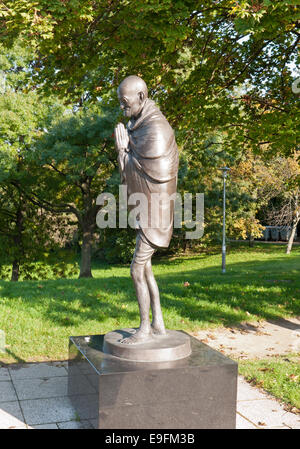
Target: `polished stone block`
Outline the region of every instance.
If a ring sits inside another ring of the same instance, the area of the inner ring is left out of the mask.
[[[135,362],[123,360],[103,352],[104,334],[94,336],[70,337],[69,348],[68,394],[81,420],[88,420],[101,429],[235,429],[237,384],[237,363],[191,336],[192,353],[186,358],[170,362]]]

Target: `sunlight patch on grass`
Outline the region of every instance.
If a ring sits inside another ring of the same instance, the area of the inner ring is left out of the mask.
[[[159,286],[162,306],[166,327],[172,329],[180,329],[191,332],[210,327],[225,326],[258,319],[273,319],[296,315],[300,315],[300,278],[299,274],[300,247],[287,257],[284,253],[285,247],[268,248],[266,252],[259,248],[248,248],[244,246],[230,249],[227,260],[229,266],[225,275],[221,271],[221,255],[199,255],[169,259],[153,259],[153,270]],[[6,332],[7,354],[1,354],[1,359],[13,361],[19,360],[66,359],[68,355],[68,337],[72,335],[86,335],[101,334],[118,328],[139,327],[139,311],[131,278],[129,265],[108,266],[102,263],[95,263],[93,269],[93,279],[64,279],[14,282],[0,281],[0,328]]]

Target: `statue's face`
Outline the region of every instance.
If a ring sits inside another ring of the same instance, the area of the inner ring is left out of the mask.
[[[125,88],[118,89],[118,96],[120,104],[120,107],[123,111],[124,116],[127,117],[137,117],[141,110],[143,105],[143,98],[141,98],[140,93],[135,90],[131,90],[131,89],[125,87]]]

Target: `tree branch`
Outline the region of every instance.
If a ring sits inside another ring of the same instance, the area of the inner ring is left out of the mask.
[[[56,172],[65,177],[67,176],[65,173],[59,170],[52,164],[45,164],[47,167],[47,165],[54,169]]]
[[[224,85],[218,92],[216,95],[219,95],[222,91],[226,89],[235,83],[235,82],[248,68],[255,59],[269,43],[276,39],[276,37],[272,38],[274,39],[270,39],[264,42],[258,50],[249,58],[247,63],[244,66],[242,70],[240,70],[238,74]]]
[[[81,225],[82,221],[82,218],[80,212],[77,208],[72,205],[68,203],[62,203],[58,205],[54,205],[44,199],[41,199],[38,195],[31,191],[30,193],[27,192],[19,186],[18,186],[16,182],[12,182],[12,186],[13,185],[21,190],[24,195],[31,203],[40,207],[56,214],[65,212],[66,213],[71,213],[75,214]]]

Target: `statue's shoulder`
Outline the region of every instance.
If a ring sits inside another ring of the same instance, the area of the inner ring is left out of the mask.
[[[139,139],[147,137],[151,137],[152,140],[158,140],[162,143],[169,140],[174,133],[168,121],[159,108],[153,100],[147,99],[145,106],[140,117],[135,120],[130,121],[127,126],[129,133]]]
[[[148,100],[149,102],[149,106],[147,112],[147,116],[145,116],[145,125],[149,125],[157,130],[157,132],[169,133],[173,132],[173,131],[167,119],[158,106],[153,100]]]

